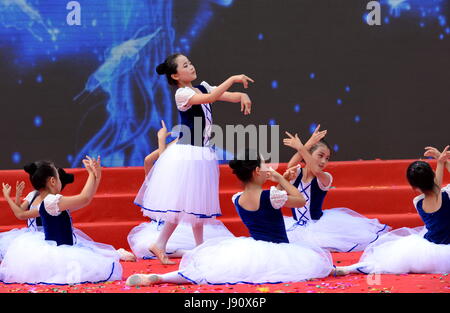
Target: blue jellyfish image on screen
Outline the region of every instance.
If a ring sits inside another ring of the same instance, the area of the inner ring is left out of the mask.
[[[0,0],[0,39],[16,48],[16,65],[26,67],[46,57],[53,62],[62,56],[76,58],[83,53],[94,53],[99,63],[97,68],[86,78],[84,90],[73,96],[73,105],[81,105],[94,93],[103,93],[106,100],[102,103],[106,111],[106,119],[95,134],[81,147],[76,147],[76,156],[69,155],[68,160],[73,167],[80,166],[85,155],[101,155],[104,166],[141,166],[146,155],[156,148],[155,134],[160,127],[160,120],[164,120],[169,129],[179,122],[173,120],[173,100],[167,82],[155,73],[155,67],[173,52],[189,53],[192,45],[213,17],[214,8],[231,6],[234,0],[203,0],[191,2],[184,1],[164,0],[131,1],[127,0],[102,0],[80,1],[83,26],[69,27],[66,22],[68,1],[54,0]],[[174,18],[175,10],[182,11],[186,5],[190,6],[189,11],[191,15],[180,29],[175,28]],[[138,111],[135,104],[139,102],[143,108]],[[41,82],[46,79],[40,75],[36,82]]]

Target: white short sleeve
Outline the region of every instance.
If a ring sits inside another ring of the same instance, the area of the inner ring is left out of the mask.
[[[413,203],[415,208],[417,209],[417,205],[420,200],[424,199],[424,194],[422,194],[418,196],[413,199]]]
[[[278,190],[275,186],[271,186],[270,191],[270,201],[273,208],[278,209],[282,208],[288,199],[288,196],[286,191],[282,190]]]
[[[194,90],[188,87],[178,88],[175,94],[175,99],[178,110],[183,111],[183,112],[188,110],[192,106],[188,104],[189,100],[197,93]]]
[[[442,188],[442,192],[446,192],[450,198],[450,184],[448,184],[448,185]]]
[[[330,181],[328,185],[329,186],[325,186],[319,181],[321,180],[317,180],[319,188],[323,191],[328,191],[330,188],[332,184],[333,180],[333,178],[331,174],[327,172],[324,172],[324,174],[328,175],[330,179]]]
[[[63,195],[59,194],[54,195],[50,194],[49,196],[48,194],[44,200],[44,205],[46,210],[49,214],[53,216],[57,216],[61,213],[59,209],[59,201],[62,196]]]
[[[31,192],[24,198],[24,201],[28,201],[26,202],[31,203],[31,201],[32,201],[34,197],[38,192],[39,191],[35,190]]]
[[[235,203],[236,198],[242,194],[244,192],[239,192],[237,193],[232,196],[232,201],[234,205]]]
[[[208,82],[202,81],[200,85],[202,85],[206,89],[208,93],[210,93],[216,88],[218,87],[216,86],[212,86],[207,83]]]

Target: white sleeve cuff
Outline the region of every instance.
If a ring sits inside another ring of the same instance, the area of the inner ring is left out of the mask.
[[[51,195],[47,195],[45,199],[44,200],[44,205],[46,210],[49,214],[53,216],[57,216],[61,213],[59,209],[59,201],[62,196],[61,194],[52,195],[51,193]]]
[[[327,172],[324,172],[324,174],[328,175],[330,179],[330,181],[328,185],[329,186],[324,186],[319,179],[317,180],[319,188],[323,191],[328,191],[330,188],[332,184],[333,180],[333,178],[331,174]]]
[[[282,190],[278,190],[275,186],[271,186],[270,191],[270,201],[273,208],[278,209],[282,208],[288,199],[288,196],[286,191]]]
[[[216,88],[218,87],[216,86],[212,86],[207,83],[208,82],[203,81],[202,80],[201,85],[206,88],[207,92],[210,93]]]
[[[450,184],[448,184],[448,185],[442,188],[442,192],[446,192],[450,198]]]
[[[28,202],[30,204],[37,192],[38,194],[38,191],[37,190],[33,190],[35,191],[30,192],[23,200]]]
[[[183,111],[183,112],[188,110],[192,106],[188,104],[189,100],[196,94],[196,92],[190,88],[186,87],[182,88],[180,88],[176,91],[175,98],[176,103],[178,110]]]
[[[237,193],[232,196],[232,201],[234,205],[235,203],[236,198],[242,194],[244,192],[239,192]]]

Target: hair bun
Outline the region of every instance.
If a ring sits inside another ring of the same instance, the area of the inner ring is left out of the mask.
[[[157,74],[162,75],[166,74],[167,70],[167,66],[166,62],[159,64],[156,68],[156,70]]]
[[[32,175],[36,172],[37,168],[37,166],[34,162],[32,163],[27,164],[24,166],[24,170],[31,175]]]

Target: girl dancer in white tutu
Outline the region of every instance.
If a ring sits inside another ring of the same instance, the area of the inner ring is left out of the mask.
[[[40,217],[27,219],[27,227],[18,229],[14,229],[1,233],[0,234],[0,263],[8,248],[12,241],[20,235],[26,232],[33,231],[42,231],[42,222]],[[16,182],[16,190],[15,201],[16,205],[20,207],[24,211],[30,210],[32,201],[37,197],[38,193],[37,191],[30,192],[24,199],[21,203],[22,194],[25,187],[25,182],[21,182]],[[58,167],[58,171],[61,182],[61,190],[63,190],[66,185],[72,183],[74,180],[74,175],[66,173],[64,169]]]
[[[305,201],[299,191],[278,173],[267,166],[256,153],[246,150],[244,157],[231,161],[230,166],[235,174],[244,184],[244,191],[233,195],[232,200],[242,220],[249,230],[251,237],[217,238],[207,240],[201,245],[183,255],[178,271],[165,274],[136,274],[129,277],[126,283],[131,286],[163,283],[228,284],[245,283],[254,284],[292,282],[315,278],[320,278],[328,276],[332,269],[332,260],[329,252],[318,247],[303,243],[289,243],[286,233],[281,207],[296,207],[304,205]],[[268,179],[277,182],[284,188],[283,192],[273,187],[269,190],[263,190],[262,186]]]
[[[90,203],[97,189],[101,179],[101,168],[99,158],[97,161],[87,157],[83,162],[88,172],[88,178],[82,191],[79,195],[67,197],[61,196],[61,182],[58,171],[52,163],[44,161],[32,163],[24,168],[30,175],[30,179],[33,186],[39,193],[32,202],[30,210],[24,211],[10,198],[11,187],[3,183],[3,195],[18,218],[23,219],[40,217],[42,221],[43,232],[26,232],[15,239],[7,250],[0,267],[0,281],[7,283],[24,283],[35,284],[39,283],[54,284],[70,284],[90,282],[102,282],[110,280],[121,280],[122,268],[119,262],[120,255],[112,246],[94,242],[88,238],[83,238],[83,233],[77,232],[75,237],[69,211],[81,208]]]
[[[437,159],[436,174],[428,163],[421,161],[417,161],[410,164],[407,170],[407,178],[413,189],[422,193],[412,200],[426,227],[419,227],[412,229],[404,227],[385,234],[378,240],[366,248],[358,263],[350,266],[336,268],[336,274],[341,275],[358,272],[367,274],[372,273],[400,274],[413,273],[450,273],[450,184],[441,189],[443,178],[444,166],[450,173],[450,155],[448,145],[442,153],[432,147],[426,147],[425,156],[430,156]]]
[[[293,183],[302,193],[306,200],[306,205],[292,209],[293,217],[284,217],[290,242],[309,242],[332,251],[339,252],[362,251],[370,243],[378,239],[379,235],[391,229],[386,225],[380,224],[377,219],[369,219],[347,208],[337,208],[322,210],[323,201],[332,183],[332,177],[330,173],[324,171],[329,161],[331,151],[330,147],[323,139],[327,131],[319,131],[320,124],[304,146],[298,136],[293,136],[286,132],[289,138],[284,139],[284,144],[298,151],[289,162],[288,167],[291,171],[293,166],[304,160],[306,164],[305,168],[298,167],[296,173],[291,177]]]
[[[163,230],[164,221],[153,221],[142,223],[131,230],[128,236],[128,242],[133,252],[137,257],[145,259],[151,259],[156,258],[149,249],[149,244],[156,241],[162,228]],[[170,241],[167,243],[166,250],[168,257],[181,257],[186,250],[193,249],[196,245],[190,225],[181,222],[170,237]],[[167,130],[164,121],[161,121],[162,126],[158,133],[158,149],[154,151],[145,158],[144,167],[146,177],[151,170],[154,164],[166,149],[166,140],[170,134]],[[216,237],[232,237],[234,236],[225,226],[221,221],[215,219],[204,225],[204,240]],[[178,137],[167,145],[168,146],[178,143]]]
[[[252,79],[244,75],[238,75],[230,77],[217,87],[213,87],[204,82],[195,87],[191,84],[197,77],[195,68],[186,56],[179,54],[175,54],[168,57],[165,62],[159,65],[156,70],[158,74],[165,75],[170,85],[178,87],[175,94],[175,100],[180,116],[183,129],[179,141],[166,149],[147,176],[135,199],[135,204],[141,207],[144,215],[156,221],[165,221],[156,241],[148,243],[148,250],[164,264],[175,264],[166,256],[167,243],[179,223],[185,223],[191,225],[196,245],[203,243],[203,224],[214,221],[215,217],[221,215],[218,186],[219,180],[219,171],[217,159],[214,151],[210,146],[210,142],[212,123],[212,108],[210,104],[218,100],[237,103],[241,102],[241,110],[246,115],[251,113],[251,101],[245,93],[226,91],[235,83],[242,83],[247,88]]]

